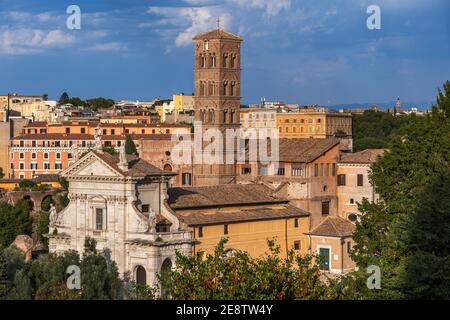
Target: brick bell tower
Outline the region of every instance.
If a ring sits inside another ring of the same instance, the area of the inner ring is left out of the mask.
[[[222,30],[218,28],[209,32],[198,35],[193,38],[195,46],[195,56],[194,71],[195,91],[194,98],[195,120],[202,122],[203,131],[213,128],[221,131],[225,140],[225,133],[226,129],[238,129],[240,125],[240,104],[241,100],[240,91],[241,66],[240,51],[242,38],[234,34]],[[224,164],[194,164],[194,185],[199,186],[236,183],[236,164],[225,164],[227,150],[225,141],[223,143],[224,153],[223,158]],[[207,142],[204,147],[211,143]]]

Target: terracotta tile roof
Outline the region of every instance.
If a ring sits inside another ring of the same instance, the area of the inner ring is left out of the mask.
[[[339,163],[372,163],[376,162],[378,156],[382,156],[386,150],[382,149],[367,149],[362,151],[350,154],[343,154],[340,159]]]
[[[40,182],[59,182],[59,176],[56,174],[42,174],[33,179],[34,181],[39,183]]]
[[[315,236],[345,237],[352,236],[355,229],[355,225],[351,222],[343,218],[336,216],[329,216],[316,227],[311,231],[307,234]]]
[[[215,212],[202,213],[201,210],[183,211],[177,211],[176,215],[180,217],[184,222],[190,226],[201,225],[206,225],[252,221],[279,219],[302,217],[307,217],[311,214],[288,204],[279,204],[277,205],[263,206],[255,208],[243,209],[238,208],[229,210],[221,210],[219,209]]]
[[[168,190],[169,200],[168,198],[168,203],[171,208],[175,210],[179,209],[198,208],[241,205],[276,203],[285,203],[289,200],[275,198],[271,189],[261,184],[249,184],[245,185],[241,184],[235,185],[220,185],[200,187],[180,188],[172,188]]]
[[[309,163],[315,160],[331,149],[336,146],[340,143],[338,139],[334,138],[316,139],[286,139],[282,138],[284,139],[279,139],[279,162],[305,163]],[[252,150],[246,154],[252,155]],[[251,149],[249,144],[249,148]]]
[[[232,33],[225,31],[221,29],[217,29],[201,34],[197,35],[192,39],[195,40],[201,40],[205,39],[209,40],[216,39],[226,39],[233,40],[242,41],[241,37]]]
[[[128,155],[127,156],[129,167],[129,171],[123,171],[118,167],[119,161],[119,156],[114,156],[108,153],[100,153],[96,151],[91,151],[96,155],[102,160],[119,172],[125,176],[135,177],[158,176],[174,176],[177,174],[173,173],[164,171],[137,157]]]

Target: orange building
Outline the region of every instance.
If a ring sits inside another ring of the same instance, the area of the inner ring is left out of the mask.
[[[311,110],[292,113],[277,113],[277,127],[279,131],[279,138],[326,138],[326,114],[323,112]]]
[[[126,135],[130,135],[139,151],[141,139],[149,139],[161,134],[190,134],[190,127],[181,125],[149,124],[129,124],[101,123],[97,121],[69,121],[56,123],[38,122],[31,123],[24,128],[22,133],[12,139],[10,147],[10,155],[11,169],[10,178],[29,179],[42,174],[56,174],[68,167],[75,157],[74,153],[75,149],[80,154],[92,148],[95,142],[95,129],[99,127],[103,146],[117,148],[126,141]]]

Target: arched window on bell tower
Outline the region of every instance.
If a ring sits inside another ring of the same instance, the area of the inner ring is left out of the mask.
[[[213,110],[209,110],[208,115],[208,123],[211,123],[209,124],[213,123]]]
[[[223,84],[223,95],[225,96],[227,95],[228,81],[224,81]]]
[[[205,85],[203,81],[200,81],[200,89],[199,87],[200,91],[199,94],[200,96],[204,96],[205,94]]]
[[[205,121],[205,112],[202,108],[200,111],[200,120],[203,124]]]
[[[216,58],[216,56],[214,52],[211,57],[211,66],[212,68],[216,68],[217,63]]]
[[[200,59],[199,63],[200,61],[200,68],[206,68],[206,57],[202,54],[201,53],[199,59]]]
[[[211,95],[214,96],[216,95],[216,85],[214,81],[212,81],[211,84]]]
[[[235,82],[233,82],[235,81],[231,82],[230,89],[230,96],[234,96],[235,94]]]
[[[226,124],[228,119],[227,118],[228,110],[223,110],[223,123]]]
[[[235,110],[231,110],[230,115],[230,123],[233,124],[235,120]]]
[[[230,68],[235,68],[235,63],[236,55],[234,52],[232,55],[231,53],[230,60]]]
[[[224,52],[222,62],[222,66],[223,68],[227,68],[227,61],[228,55],[229,54],[225,53]]]

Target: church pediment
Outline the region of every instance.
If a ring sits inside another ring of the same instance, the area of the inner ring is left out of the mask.
[[[73,176],[86,177],[90,176],[111,177],[120,177],[124,176],[103,161],[93,153],[91,153],[80,159],[73,164],[62,173],[63,176]]]

